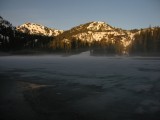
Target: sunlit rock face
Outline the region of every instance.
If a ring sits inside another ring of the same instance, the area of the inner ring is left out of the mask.
[[[134,35],[139,31],[133,32],[129,30],[124,30],[120,28],[116,28],[104,22],[98,21],[95,21],[91,22],[74,27],[69,30],[65,31],[56,38],[60,40],[66,39],[71,40],[79,40],[89,42],[97,41],[101,41],[103,40],[105,42],[111,41],[112,42],[119,41],[125,46],[123,47],[127,47],[131,42],[134,38]]]
[[[45,26],[33,23],[26,23],[17,27],[16,28],[17,30],[22,32],[25,33],[34,34],[38,35],[51,36],[56,36],[62,33],[64,31],[62,30],[58,30],[49,28]]]

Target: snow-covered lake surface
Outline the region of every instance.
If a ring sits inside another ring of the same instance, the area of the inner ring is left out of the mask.
[[[34,119],[41,119],[70,120],[159,120],[160,116],[160,57],[128,57],[120,56],[108,57],[104,56],[100,57],[90,56],[88,51],[80,54],[68,56],[52,55],[18,56],[0,56],[0,70],[1,92],[1,98],[0,109],[3,110],[3,117]],[[22,110],[24,111],[22,115]]]

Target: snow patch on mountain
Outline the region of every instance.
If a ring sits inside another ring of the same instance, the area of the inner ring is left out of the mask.
[[[72,28],[72,29],[63,32],[63,33],[56,37],[57,40],[61,40],[66,43],[68,43],[73,40],[79,40],[88,42],[93,43],[91,42],[98,41],[109,42],[115,43],[117,41],[121,42],[123,44],[124,48],[125,51],[127,48],[131,43],[134,39],[134,35],[138,33],[138,31],[134,32],[129,30],[124,30],[120,28],[116,28],[104,22],[98,21],[94,21],[92,22],[86,23]]]
[[[112,28],[108,25],[104,23],[106,22],[102,22],[98,21],[99,22],[92,22],[88,25],[87,29],[90,30],[94,31],[103,30],[101,31],[107,30],[111,30]]]
[[[22,32],[25,33],[34,34],[38,35],[51,36],[56,36],[64,32],[62,31],[64,30],[59,30],[48,28],[48,27],[33,23],[26,23],[17,27],[16,28],[17,30]]]

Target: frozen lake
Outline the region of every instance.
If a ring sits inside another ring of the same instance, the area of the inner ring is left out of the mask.
[[[33,119],[42,120],[40,119],[55,120],[159,120],[160,116],[160,57],[126,57],[120,56],[108,57],[104,56],[100,57],[90,56],[88,51],[80,54],[68,56],[52,55],[17,56],[0,56],[0,69],[1,93],[0,110],[3,115],[0,117],[7,119],[11,118],[14,119]]]

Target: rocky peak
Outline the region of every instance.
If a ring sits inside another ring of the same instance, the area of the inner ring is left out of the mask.
[[[26,23],[21,25],[15,28],[18,29],[16,30],[23,32],[23,33],[34,34],[38,35],[51,36],[56,36],[62,33],[63,31],[64,30],[60,30],[52,29],[42,25],[33,23]]]
[[[88,30],[95,31],[101,31],[112,30],[113,28],[109,25],[104,22],[99,21],[97,22],[91,22],[87,27]]]
[[[97,32],[101,32],[108,31],[113,29],[114,28],[104,22],[98,21],[92,21],[94,22],[85,23],[87,24],[82,24],[78,26],[72,28],[71,30],[72,32],[77,31],[82,31],[80,32],[88,31]]]

